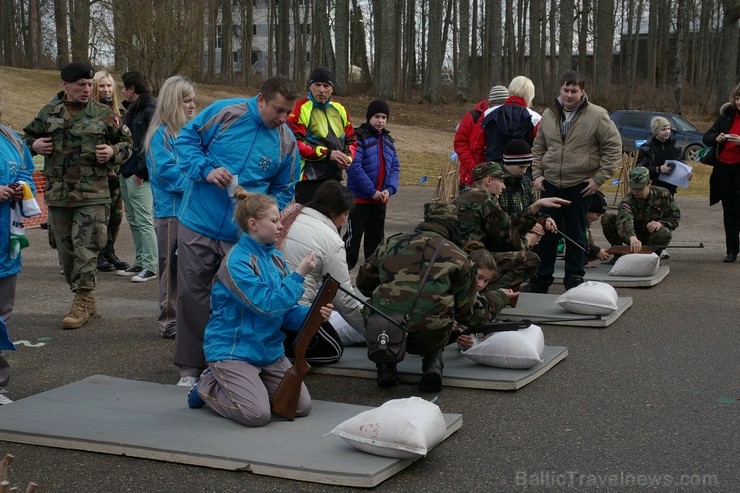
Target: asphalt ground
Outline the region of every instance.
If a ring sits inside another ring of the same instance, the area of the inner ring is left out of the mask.
[[[463,413],[464,427],[429,454],[375,489],[388,492],[517,491],[699,491],[728,492],[740,490],[739,381],[740,315],[738,311],[740,263],[724,265],[724,240],[720,205],[710,208],[706,198],[683,198],[678,196],[683,218],[673,244],[696,245],[702,241],[704,249],[669,248],[671,273],[663,282],[649,289],[617,289],[620,296],[633,296],[634,304],[618,321],[604,329],[544,325],[546,345],[568,346],[569,356],[539,379],[517,391],[492,391],[444,388],[437,401],[444,413]],[[173,341],[157,337],[157,281],[139,284],[111,273],[100,273],[96,295],[99,315],[80,330],[62,331],[59,324],[73,299],[59,271],[55,252],[48,247],[44,229],[28,230],[31,246],[23,252],[24,263],[9,329],[13,339],[47,343],[39,348],[24,347],[8,354],[14,372],[7,393],[14,401],[97,374],[131,379],[174,384],[179,376],[171,361]],[[0,442],[0,454],[14,454],[9,480],[23,490],[29,481],[36,481],[43,492],[218,492],[341,491],[345,488],[142,459]],[[375,407],[390,399],[418,395],[414,385],[379,390],[372,380],[309,374],[306,381],[313,398]],[[404,188],[392,199],[387,218],[387,233],[408,230],[421,220],[422,204],[433,196],[433,186]],[[131,261],[132,247],[129,229],[124,223],[117,247],[120,257]],[[562,286],[555,285],[551,293],[562,293]]]

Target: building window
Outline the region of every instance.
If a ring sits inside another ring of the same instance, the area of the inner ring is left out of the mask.
[[[253,36],[257,36],[257,25],[255,24],[252,25],[252,30]]]
[[[217,25],[216,28],[216,36],[215,45],[216,49],[221,49],[222,47],[222,42],[223,32],[222,25]]]

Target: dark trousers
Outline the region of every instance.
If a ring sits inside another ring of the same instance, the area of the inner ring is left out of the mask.
[[[736,254],[740,253],[740,163],[729,165],[719,162],[714,167],[713,173],[715,175],[713,182],[716,185],[722,205],[723,211],[723,219],[726,242],[726,254]]]
[[[385,204],[356,204],[355,208],[349,216],[349,227],[344,237],[347,255],[347,263],[350,270],[356,265],[359,259],[360,244],[364,234],[364,256],[365,260],[370,258],[384,238],[384,227],[387,208]]]
[[[551,216],[556,223],[558,230],[585,247],[588,243],[585,234],[587,224],[586,215],[591,202],[591,197],[583,197],[580,192],[587,186],[583,183],[572,187],[561,189],[544,180],[545,189],[540,197],[558,197],[571,201],[571,205],[558,208],[540,208],[541,213]],[[554,266],[557,256],[557,247],[559,235],[548,232],[541,240],[534,250],[540,257],[541,262],[537,274],[538,284],[549,287],[553,281]],[[575,276],[583,277],[585,273],[584,266],[585,254],[583,250],[572,245],[567,245],[565,252],[565,270],[564,281],[567,287],[569,279]]]

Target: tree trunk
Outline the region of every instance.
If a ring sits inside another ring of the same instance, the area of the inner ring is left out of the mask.
[[[588,41],[590,10],[591,3],[583,0],[579,17],[579,41],[578,45],[579,57],[579,64],[578,69],[580,73],[587,74],[587,61],[588,57],[587,53],[588,49]]]
[[[490,57],[491,55],[491,71],[489,75],[489,80],[499,80],[503,85],[508,86],[508,80],[502,78],[502,26],[502,21],[499,10],[501,5],[500,0],[493,1],[488,0],[487,5],[488,14],[492,19],[490,25],[492,29],[488,34],[489,38],[492,39]]]
[[[72,48],[72,58],[74,61],[87,62],[89,57],[88,51],[89,47],[90,5],[88,0],[69,0],[70,29],[70,33]]]
[[[544,75],[545,59],[541,44],[540,45],[543,31],[545,0],[531,0],[530,7],[530,20],[529,24],[530,40],[530,68],[529,73],[531,79],[535,85],[535,93],[539,98],[541,104],[548,100],[548,95],[545,94]]]
[[[717,88],[717,98],[718,106],[727,100],[730,91],[737,82],[738,72],[738,41],[740,38],[740,30],[738,27],[738,21],[740,18],[740,6],[737,0],[721,0],[725,11],[722,21],[722,41],[720,54],[719,73]]]
[[[595,82],[594,93],[596,101],[606,98],[610,92],[613,55],[613,46],[615,19],[614,16],[614,0],[598,0],[596,14],[596,28],[594,56],[595,70]]]
[[[277,38],[276,42],[277,48],[276,52],[277,60],[277,66],[276,73],[285,76],[290,76],[290,40],[291,36],[290,29],[290,22],[291,18],[290,13],[290,6],[292,2],[288,0],[278,0],[277,25]],[[294,26],[294,28],[300,28],[300,26]]]
[[[206,77],[208,82],[213,83],[214,81],[216,61],[216,34],[218,18],[218,7],[217,0],[210,0],[208,3],[208,25],[207,29],[208,41],[208,54],[207,58],[208,62],[208,67]]]
[[[468,97],[467,93],[468,89],[469,74],[470,48],[470,3],[467,1],[461,1],[459,5],[458,13],[459,17],[459,50],[458,69],[456,74],[457,94],[460,99],[464,101],[468,101]]]
[[[505,0],[505,23],[503,27],[504,37],[504,47],[503,45],[504,62],[502,68],[502,77],[504,81],[509,81],[513,78],[515,58],[514,22],[513,13],[513,0]]]
[[[682,90],[684,74],[685,33],[684,30],[686,22],[686,0],[677,0],[677,14],[676,35],[674,61],[674,112],[678,114],[682,114]]]
[[[349,87],[349,76],[350,72],[349,61],[349,0],[336,0],[335,38],[336,48],[336,69],[335,74],[337,82],[336,92],[339,94],[347,94]]]
[[[411,89],[416,82],[416,76],[421,73],[417,70],[416,47],[416,4],[415,0],[406,0],[406,11],[405,28],[404,32],[405,38],[404,44],[405,52],[405,64],[406,82],[403,95],[404,102],[409,99],[411,95]]]
[[[222,0],[221,7],[221,55],[220,80],[226,84],[231,84],[233,77],[233,60],[232,45],[233,33],[232,9],[231,0]]]
[[[379,64],[376,73],[376,79],[378,83],[378,96],[382,99],[391,100],[396,98],[395,88],[394,73],[395,62],[394,58],[395,52],[395,25],[394,20],[395,0],[381,0],[377,3],[379,8],[375,10],[376,34],[376,45],[378,49],[377,58]]]
[[[559,24],[560,28],[559,49],[558,73],[563,74],[573,69],[572,59],[573,45],[574,6],[572,0],[564,0],[560,2],[560,20]]]
[[[67,0],[54,0],[54,24],[56,25],[57,51],[57,68],[61,69],[65,64],[69,63],[69,32],[67,29],[67,23],[69,22],[69,18],[68,14],[69,10]]]
[[[39,0],[29,0],[29,41],[30,55],[29,59],[31,68],[37,69],[40,67],[41,59],[41,36],[40,9]]]
[[[443,61],[444,50],[442,44],[442,33],[443,11],[444,5],[440,0],[429,3],[428,10],[428,54],[422,94],[425,101],[436,103],[440,102],[439,88],[440,84],[440,77]]]
[[[241,49],[242,71],[241,76],[243,85],[248,87],[251,83],[252,77],[252,63],[253,17],[252,5],[247,2],[240,2],[242,34],[241,41]]]

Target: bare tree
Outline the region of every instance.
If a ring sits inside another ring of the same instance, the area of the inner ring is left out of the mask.
[[[69,38],[67,26],[68,22],[68,8],[67,0],[54,0],[53,4],[54,8],[54,17],[56,44],[56,60],[57,68],[60,68],[69,61],[70,57],[69,46]]]
[[[459,3],[458,15],[459,13],[459,55],[458,64],[456,72],[456,85],[458,97],[464,101],[468,101],[467,90],[468,92],[470,49],[470,2],[463,1]]]
[[[69,0],[69,20],[72,51],[72,58],[76,61],[87,61],[89,57],[90,15],[90,5],[89,0]]]
[[[615,19],[614,16],[614,0],[598,0],[595,12],[596,24],[594,57],[595,77],[595,86],[594,94],[597,100],[605,98],[610,93],[613,54],[613,46]]]
[[[585,74],[587,69],[588,49],[588,42],[590,11],[591,2],[587,0],[583,0],[579,2],[580,4],[580,10],[578,13],[578,37],[579,71]]]
[[[572,0],[564,0],[560,2],[560,19],[559,26],[560,30],[559,43],[559,54],[558,73],[562,74],[567,72],[573,68],[572,60],[573,46],[574,5]]]
[[[27,56],[30,61],[31,68],[39,68],[41,61],[41,21],[39,0],[29,0],[29,19],[28,23],[29,29],[29,41]]]
[[[222,0],[221,5],[221,54],[220,77],[221,82],[227,84],[231,84],[233,77],[233,58],[232,41],[233,37],[232,4],[231,0]]]
[[[336,58],[336,67],[335,74],[337,82],[336,92],[340,94],[347,94],[349,86],[349,75],[350,71],[349,62],[349,0],[336,0],[336,23],[335,40],[336,46],[335,50]]]
[[[422,96],[423,100],[434,103],[439,102],[440,98],[439,91],[441,72],[443,61],[443,46],[442,33],[443,11],[444,6],[442,1],[432,1],[428,7],[428,54],[426,68],[422,90]]]
[[[740,19],[740,3],[736,0],[722,0],[722,5],[725,11],[722,21],[722,40],[719,75],[717,87],[717,99],[718,105],[726,100],[732,87],[737,83],[738,73],[738,41],[740,38],[740,29],[737,24]]]
[[[540,96],[542,101],[548,101],[545,95],[544,76],[545,60],[541,42],[544,25],[544,20],[545,0],[531,0],[530,6],[529,29],[530,35],[529,39],[530,67],[529,73],[531,79],[535,85],[535,93]]]
[[[418,71],[417,69],[416,46],[416,0],[406,0],[405,26],[404,33],[404,63],[405,61],[404,71],[405,75],[402,100],[407,100],[410,96],[412,86],[415,84]]]
[[[304,5],[295,5],[293,11],[294,27],[294,66],[293,79],[297,86],[303,86],[305,82],[306,70],[306,54],[308,51],[309,30],[312,25],[308,22],[309,14],[309,7],[308,2],[304,2]]]
[[[685,30],[686,18],[686,0],[677,0],[677,10],[676,37],[674,59],[674,113],[682,114],[682,91],[684,75]]]
[[[241,34],[240,42],[241,58],[241,75],[242,83],[247,86],[251,83],[252,69],[252,50],[253,28],[253,12],[252,5],[247,2],[239,2],[240,6]],[[305,47],[304,42],[300,46]]]

